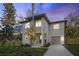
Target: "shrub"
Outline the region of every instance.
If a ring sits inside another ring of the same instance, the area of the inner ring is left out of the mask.
[[[43,46],[45,47],[49,47],[50,45],[50,43],[48,43]]]
[[[19,40],[6,40],[4,44],[2,43],[4,42],[0,42],[0,47],[4,46],[8,47],[9,46],[21,46],[21,41]]]
[[[39,56],[43,55],[46,51],[48,49],[44,48],[32,48],[23,46],[17,47],[19,46],[15,47],[17,46],[12,47],[10,46],[11,47],[7,46],[9,47],[3,46],[5,47],[0,47],[0,56]]]
[[[11,47],[7,46],[8,47],[5,46],[1,48],[0,49],[0,57],[1,55],[4,56],[23,56],[27,55],[27,56],[31,55],[30,50],[29,48],[23,47],[24,46],[19,47],[13,46],[15,47],[9,46]]]
[[[32,46],[28,44],[23,45],[22,43],[21,46],[30,47]]]

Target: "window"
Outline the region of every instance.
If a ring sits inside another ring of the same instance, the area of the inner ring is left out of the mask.
[[[40,35],[40,39],[43,39],[42,35]]]
[[[42,35],[40,35],[40,44],[42,39],[43,39]]]
[[[30,27],[30,23],[29,22],[25,24],[25,28],[29,28]]]
[[[36,23],[36,27],[41,27],[42,23],[41,25],[41,20],[37,20]]]
[[[46,40],[43,42],[46,43]]]
[[[54,24],[53,27],[55,29],[59,29],[59,24]]]

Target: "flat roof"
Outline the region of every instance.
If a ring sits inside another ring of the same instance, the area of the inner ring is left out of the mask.
[[[44,17],[46,21],[50,24],[55,23],[66,22],[66,20],[62,20],[50,22],[48,19],[48,18],[44,12],[43,14],[35,15],[34,18],[36,20],[38,20],[42,18],[43,17]],[[24,23],[28,22],[32,20],[32,17],[25,18],[25,21],[18,22],[20,23]]]

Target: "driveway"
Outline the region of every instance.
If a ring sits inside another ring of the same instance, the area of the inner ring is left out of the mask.
[[[45,54],[44,56],[74,56],[62,45],[51,45],[48,49],[48,50]]]

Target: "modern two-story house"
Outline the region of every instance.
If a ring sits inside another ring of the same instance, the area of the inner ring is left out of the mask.
[[[36,33],[35,31],[36,36],[36,39],[34,43],[35,44],[41,44],[39,45],[43,46],[48,43],[53,44],[64,44],[64,39],[65,35],[64,37],[65,31],[65,27],[66,21],[65,20],[53,22],[50,22],[47,17],[46,14],[42,14],[34,16],[35,24]],[[26,32],[27,30],[26,29],[30,27],[32,24],[31,25],[32,19],[32,17],[28,17],[28,18],[25,19],[27,20],[20,22],[22,25],[22,32],[23,30],[22,35],[22,42],[23,44],[27,44],[28,43],[29,45],[29,40],[25,38],[26,36]]]

